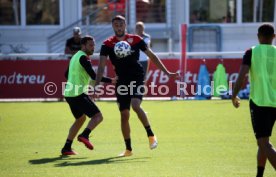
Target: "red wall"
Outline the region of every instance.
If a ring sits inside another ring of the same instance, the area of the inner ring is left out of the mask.
[[[20,60],[16,61],[6,60],[0,60],[0,98],[62,98],[62,82],[65,82],[64,73],[68,65],[68,60]],[[188,85],[196,84],[198,71],[201,64],[206,64],[209,72],[211,75],[215,71],[216,67],[223,60],[219,59],[208,59],[204,62],[200,59],[187,59],[187,69],[185,81]],[[158,69],[151,63],[148,74],[149,79],[147,83],[154,82],[157,86],[166,85],[170,88],[168,95],[156,95],[148,94],[148,96],[175,96],[176,94],[177,86],[175,81],[171,79],[169,80],[167,76]],[[224,59],[223,63],[229,76],[230,80],[236,80],[241,62],[241,59]],[[170,71],[175,72],[179,70],[179,59],[161,59],[164,64]],[[108,61],[107,70],[107,76],[114,77],[114,72],[110,63]],[[49,85],[45,85],[49,82],[54,83],[57,87],[56,93],[53,86]],[[93,60],[92,65],[97,66],[98,61]],[[45,93],[44,89],[48,89],[50,94]]]

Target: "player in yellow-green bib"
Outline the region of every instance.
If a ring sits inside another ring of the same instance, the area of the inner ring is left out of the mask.
[[[87,115],[90,119],[87,126],[84,130],[78,137],[78,141],[82,142],[88,149],[92,150],[93,146],[89,139],[89,135],[94,128],[103,120],[102,114],[98,108],[88,95],[88,88],[90,80],[95,80],[96,75],[93,69],[90,61],[89,56],[93,54],[95,45],[94,38],[90,36],[86,36],[81,39],[81,49],[71,58],[67,74],[67,81],[66,86],[64,92],[64,96],[66,100],[70,107],[72,113],[75,118],[75,121],[71,127],[66,141],[64,146],[61,151],[62,155],[73,155],[77,154],[71,147],[73,141],[86,119]],[[104,76],[101,81],[108,83],[115,83],[117,79],[111,79]]]
[[[273,40],[275,37],[274,27],[270,24],[264,24],[259,27],[258,32],[258,36],[259,44],[246,51],[243,60],[238,79],[235,85],[232,97],[232,102],[234,107],[238,108],[240,104],[240,100],[237,95],[243,84],[245,77],[248,72],[250,73],[250,110],[253,129],[256,137],[258,146],[257,159],[257,177],[262,177],[264,172],[265,166],[267,158],[276,171],[276,150],[270,142],[269,138],[271,135],[272,131],[276,118],[276,46],[272,45]]]

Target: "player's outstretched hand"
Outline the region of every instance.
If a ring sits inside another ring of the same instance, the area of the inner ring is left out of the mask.
[[[98,100],[99,99],[99,95],[95,93],[94,93],[90,95],[90,98],[94,101]]]
[[[176,73],[169,72],[168,75],[170,77],[174,78],[175,79],[179,79],[180,77],[180,73],[176,72]]]
[[[116,77],[115,77],[111,79],[113,81],[110,83],[115,84],[116,84],[118,79],[117,75]]]
[[[235,108],[238,108],[240,105],[240,99],[237,95],[236,97],[232,97],[232,103]]]
[[[100,97],[99,92],[100,94],[101,86],[103,85],[98,85],[94,86],[94,88],[93,93],[90,94],[90,98],[94,101],[98,100]]]

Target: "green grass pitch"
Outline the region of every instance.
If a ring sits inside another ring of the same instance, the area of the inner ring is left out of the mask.
[[[70,125],[74,120],[68,106],[65,102],[47,103],[34,102],[30,103],[0,103],[0,177],[9,177],[95,177],[242,177],[255,176],[256,168],[256,152],[257,148],[250,121],[248,101],[242,101],[240,109],[234,109],[229,99],[218,101],[144,101],[142,106],[147,113],[153,129],[159,140],[159,146],[154,150],[149,150],[147,137],[145,131],[135,114],[132,111],[130,120],[132,137],[133,156],[125,158],[116,157],[124,148],[124,142],[121,134],[119,113],[115,102],[96,102],[104,115],[104,122],[92,132],[90,138],[96,148],[91,152],[76,140],[72,146],[80,155],[68,157],[60,157],[60,151],[65,141]],[[264,176],[269,177],[275,176],[275,172],[268,162]],[[272,143],[276,145],[274,129]]]

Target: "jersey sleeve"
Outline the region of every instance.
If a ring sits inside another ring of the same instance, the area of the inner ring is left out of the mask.
[[[151,38],[147,37],[145,38],[144,39],[145,42],[149,47],[150,43],[150,39]]]
[[[245,53],[243,57],[243,59],[242,64],[245,65],[251,66],[252,51],[252,49],[248,49]]]
[[[144,51],[148,49],[148,46],[144,40],[141,40],[138,44],[140,50]]]
[[[92,67],[92,66],[90,62],[90,61],[87,60],[86,56],[82,55],[84,56],[81,56],[80,61],[80,63],[82,66],[93,80],[95,80],[96,76],[96,74]],[[110,78],[106,77],[102,77],[102,81],[101,79],[102,82],[110,83],[113,81]]]
[[[110,51],[109,47],[104,44],[102,44],[100,52],[100,56],[108,56],[109,54],[109,49]]]

